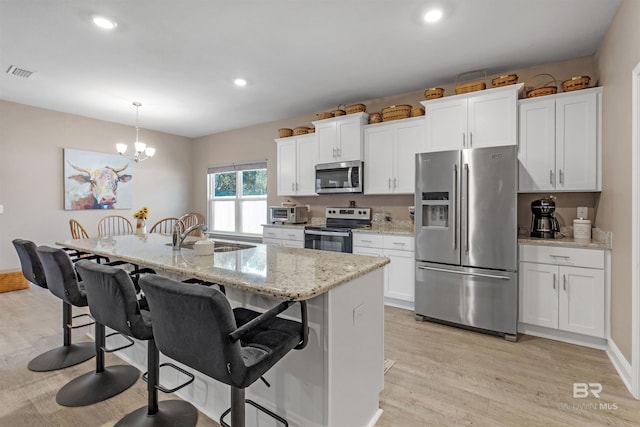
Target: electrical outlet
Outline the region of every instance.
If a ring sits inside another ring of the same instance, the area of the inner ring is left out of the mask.
[[[577,218],[587,219],[588,217],[588,207],[577,207]]]

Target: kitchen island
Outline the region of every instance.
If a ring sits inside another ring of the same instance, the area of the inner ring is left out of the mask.
[[[152,268],[159,274],[177,279],[195,278],[224,285],[232,306],[243,306],[264,312],[281,300],[308,301],[309,343],[304,350],[290,352],[265,375],[270,388],[259,381],[247,389],[247,396],[286,418],[291,426],[322,426],[341,427],[374,426],[381,413],[379,406],[379,394],[383,387],[383,267],[390,261],[386,258],[257,244],[247,245],[237,242],[215,241],[219,250],[208,256],[199,256],[191,249],[172,250],[169,236],[148,234],[59,241],[58,245]],[[196,382],[176,393],[216,421],[229,404],[229,387],[194,371]],[[117,352],[120,357],[142,370],[146,370],[146,342],[136,342],[136,346]],[[270,421],[247,404],[247,425],[270,425]],[[181,374],[162,370],[161,382],[168,387],[182,382]],[[295,305],[283,313],[285,317],[299,321],[299,308]]]

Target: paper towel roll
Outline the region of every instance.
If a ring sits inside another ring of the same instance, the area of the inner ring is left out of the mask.
[[[573,222],[574,240],[581,242],[590,242],[591,238],[591,221],[582,219],[574,219]]]

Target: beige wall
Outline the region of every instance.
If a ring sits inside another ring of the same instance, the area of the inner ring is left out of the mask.
[[[63,148],[70,148],[109,153],[115,153],[115,142],[133,142],[136,129],[132,126],[126,126],[4,101],[0,101],[0,151],[2,158],[0,170],[0,203],[4,208],[4,213],[0,215],[0,270],[18,269],[20,265],[11,241],[18,237],[32,240],[39,244],[53,244],[56,240],[70,238],[68,219],[73,218],[79,220],[91,235],[97,234],[97,221],[108,213],[99,210],[85,211],[65,211],[63,200]],[[116,210],[108,212],[123,215],[133,221],[133,213],[142,206],[149,206],[149,222],[168,216],[175,216],[187,211],[191,197],[189,183],[191,176],[190,139],[156,132],[142,130],[140,139],[157,148],[155,159],[137,165],[131,183],[134,187],[132,210]]]
[[[602,84],[605,88],[603,96],[603,189],[597,214],[600,227],[613,232],[612,271],[611,334],[613,340],[627,360],[631,362],[632,344],[631,330],[632,314],[631,247],[632,239],[631,232],[632,156],[631,123],[632,71],[640,59],[640,27],[638,23],[640,19],[640,2],[636,0],[624,0],[615,17],[596,56],[596,60]]]
[[[378,196],[348,195],[325,195],[314,197],[283,198],[276,196],[276,145],[273,139],[278,137],[277,130],[282,127],[291,128],[298,126],[311,126],[311,122],[317,119],[315,114],[308,114],[280,121],[262,124],[196,139],[193,152],[193,179],[194,197],[192,204],[198,211],[206,212],[206,166],[234,162],[268,159],[268,167],[269,171],[268,184],[269,191],[268,200],[269,205],[277,205],[288,198],[300,204],[311,204],[313,217],[324,217],[324,208],[328,206],[346,206],[350,200],[354,200],[360,206],[372,207],[374,212],[384,210],[392,215],[393,220],[409,221],[408,206],[413,205],[413,195]],[[520,82],[527,82],[525,86],[544,84],[550,78],[544,77],[533,77],[543,72],[553,75],[559,82],[575,75],[590,75],[596,82],[597,73],[593,57],[588,56],[555,63],[545,64],[525,69],[509,71],[518,74]],[[366,105],[368,112],[378,112],[385,107],[397,104],[409,104],[413,106],[420,106],[420,101],[424,100],[424,87],[413,92],[384,98],[359,101]],[[455,94],[455,76],[449,81],[439,85],[445,89],[445,96]],[[336,100],[336,105],[327,105],[325,111],[335,109],[340,100]],[[530,212],[529,208],[525,207],[526,214]],[[490,77],[487,81],[490,87]]]

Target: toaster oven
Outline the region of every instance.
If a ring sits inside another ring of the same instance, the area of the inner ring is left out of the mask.
[[[307,223],[307,210],[306,206],[271,206],[269,209],[269,220],[272,224],[275,223],[287,223],[292,224],[303,223]]]

